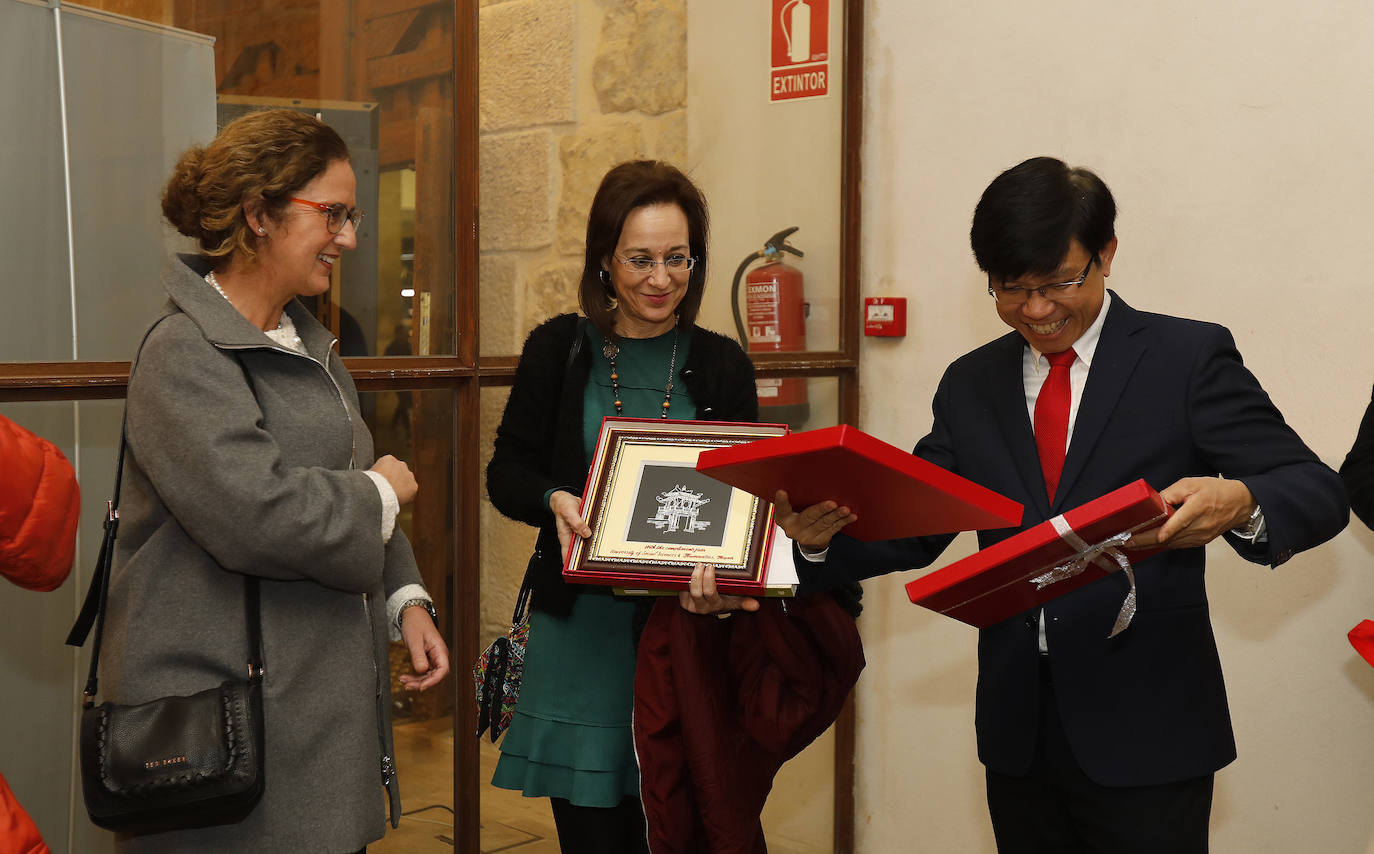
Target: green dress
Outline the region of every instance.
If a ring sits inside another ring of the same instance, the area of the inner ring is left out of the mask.
[[[578,806],[613,807],[626,798],[639,796],[638,769],[633,747],[631,725],[635,660],[632,625],[636,599],[612,596],[607,588],[593,587],[577,596],[568,618],[532,612],[521,692],[514,719],[500,746],[501,755],[491,783],[498,787],[522,791],[525,796],[564,798]],[[651,339],[621,339],[616,364],[624,417],[660,417],[671,362],[675,375],[686,361],[691,334],[671,331]],[[603,354],[604,339],[590,324],[586,329],[593,362],[584,396],[583,437],[588,459],[593,453],[602,417],[615,415],[609,360]],[[680,382],[674,382],[669,418],[694,419],[696,408]]]

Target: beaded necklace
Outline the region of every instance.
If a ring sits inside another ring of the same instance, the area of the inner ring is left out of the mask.
[[[614,399],[614,405],[617,415],[624,414],[618,384],[618,373],[616,367],[616,360],[619,354],[619,346],[604,338],[603,354],[608,360],[610,364],[610,377],[612,384]],[[671,395],[674,385],[673,380],[675,372],[676,355],[680,331],[679,327],[675,326],[673,344],[665,389],[665,397],[659,417],[666,419],[671,405]]]
[[[213,270],[204,275],[204,280],[209,284],[228,302],[232,305],[233,304],[219,283]],[[275,330],[281,330],[283,327],[280,318]]]

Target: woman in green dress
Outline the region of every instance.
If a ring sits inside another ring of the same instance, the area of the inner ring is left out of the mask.
[[[533,331],[525,343],[487,473],[489,495],[498,511],[540,529],[531,565],[532,613],[520,699],[492,783],[534,797],[550,797],[562,851],[607,853],[648,851],[631,730],[637,600],[613,596],[609,588],[564,584],[561,560],[573,535],[591,535],[579,516],[580,497],[602,417],[615,416],[755,422],[758,411],[752,364],[735,341],[694,325],[706,279],[707,209],[703,195],[681,171],[663,162],[631,161],[613,168],[604,178],[590,208],[579,296],[583,317],[571,314],[551,318]],[[698,570],[691,591],[681,596],[684,609],[702,614],[759,607],[753,599],[717,595],[710,574]]]

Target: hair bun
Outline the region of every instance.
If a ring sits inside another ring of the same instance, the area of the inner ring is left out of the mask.
[[[201,217],[202,202],[199,190],[199,186],[204,174],[204,160],[206,151],[203,146],[193,146],[183,153],[173,170],[163,193],[161,202],[164,217],[183,235],[198,240],[204,235]]]

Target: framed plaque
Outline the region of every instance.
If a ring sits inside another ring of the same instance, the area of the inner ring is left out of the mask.
[[[563,576],[570,582],[628,588],[685,589],[697,562],[715,565],[718,589],[726,593],[758,593],[765,588],[767,563],[774,525],[772,504],[695,470],[700,452],[788,434],[787,425],[605,417],[583,494],[582,516],[592,530],[590,538],[575,538],[565,561]]]

